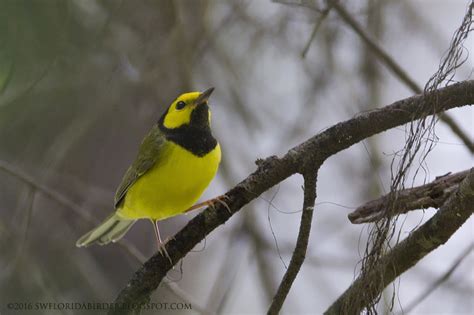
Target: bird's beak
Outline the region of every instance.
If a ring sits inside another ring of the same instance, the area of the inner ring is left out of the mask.
[[[211,87],[200,94],[199,96],[195,101],[195,105],[198,105],[203,104],[207,102],[210,96],[214,90],[214,87]]]

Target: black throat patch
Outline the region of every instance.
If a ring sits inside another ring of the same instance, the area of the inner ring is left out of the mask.
[[[200,104],[191,114],[190,123],[177,128],[168,129],[163,124],[167,112],[161,117],[158,123],[160,129],[168,140],[173,142],[194,154],[201,157],[213,150],[217,145],[217,141],[213,136],[208,121],[208,104]]]

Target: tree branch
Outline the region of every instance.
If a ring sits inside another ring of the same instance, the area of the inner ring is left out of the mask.
[[[328,308],[324,314],[359,314],[365,306],[357,301],[360,301],[360,295],[366,294],[370,295],[363,300],[371,300],[379,294],[383,289],[400,275],[414,265],[429,253],[447,241],[463,224],[472,214],[474,209],[474,169],[471,169],[466,177],[460,184],[458,189],[439,210],[434,216],[404,240],[397,245],[380,260],[373,270],[366,274],[366,276],[359,276],[343,294]],[[378,292],[374,290],[364,290],[367,283],[374,283],[378,285]]]
[[[423,301],[433,292],[439,287],[447,280],[449,279],[454,272],[459,266],[463,261],[464,259],[468,257],[470,253],[474,250],[474,243],[472,243],[461,252],[461,253],[454,261],[448,270],[445,272],[438,278],[423,292],[417,297],[407,306],[403,308],[403,314],[410,314],[414,308],[420,304]]]
[[[153,256],[135,273],[130,281],[117,297],[115,302],[122,304],[134,303],[142,305],[148,301],[151,294],[158,286],[168,271],[196,245],[215,229],[226,222],[230,217],[251,201],[267,190],[295,173],[302,173],[311,168],[315,170],[330,156],[345,149],[366,138],[392,128],[426,116],[453,108],[474,104],[474,80],[459,83],[428,93],[411,97],[394,103],[383,108],[364,113],[356,117],[340,123],[311,138],[290,150],[282,158],[272,157],[259,161],[257,170],[225,194],[227,201],[227,206],[219,205],[214,208],[208,208],[194,218],[166,244],[166,250],[171,260],[157,253]],[[109,314],[127,313],[132,310],[110,309]],[[436,99],[435,105],[429,102]]]
[[[453,174],[449,174],[442,176],[436,178],[433,182],[413,188],[401,190],[397,192],[397,199],[396,208],[391,210],[394,215],[406,213],[412,210],[421,209],[425,209],[430,207],[437,208],[441,207],[451,194],[458,188],[459,184],[468,174],[470,170],[467,170]],[[388,203],[391,197],[390,193],[376,199],[368,202],[356,209],[348,215],[349,220],[355,224],[374,222],[386,215],[385,211]]]
[[[295,249],[292,256],[290,263],[270,306],[267,314],[271,315],[278,314],[301,267],[305,258],[310,234],[316,196],[316,186],[317,174],[312,171],[304,174],[304,195],[303,208],[299,232]]]
[[[420,94],[423,90],[407,72],[400,66],[397,63],[364,29],[339,2],[338,0],[328,0],[328,5],[332,5],[334,9],[342,19],[343,21],[347,23],[362,40],[386,66],[391,71],[408,87],[410,88],[413,93]],[[445,124],[449,126],[452,132],[459,137],[459,138],[471,152],[471,154],[474,154],[474,144],[470,138],[456,123],[450,116],[445,113],[443,113],[438,116]]]
[[[249,209],[244,214],[244,228],[254,247],[253,252],[255,256],[255,261],[257,265],[258,271],[257,273],[261,281],[264,298],[262,302],[269,305],[273,297],[273,293],[275,290],[276,286],[274,278],[275,274],[272,269],[272,266],[268,262],[266,251],[269,246],[264,238],[262,237],[260,227],[257,221],[257,217],[254,213],[255,209]]]
[[[21,181],[33,187],[38,191],[43,194],[48,198],[55,201],[71,210],[84,220],[94,224],[98,224],[100,222],[91,215],[86,211],[63,195],[52,189],[40,183],[35,179],[18,168],[4,161],[0,161],[0,169]]]
[[[316,22],[312,32],[308,41],[303,50],[301,54],[302,58],[306,58],[306,56],[313,41],[316,36],[317,33],[322,24],[329,14],[329,13],[331,9],[331,5],[328,5],[328,7],[324,9],[321,13],[321,15],[317,21]]]

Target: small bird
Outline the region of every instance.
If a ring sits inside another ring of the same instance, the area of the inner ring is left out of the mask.
[[[108,217],[103,223],[83,236],[77,241],[76,246],[81,247],[95,244],[103,245],[120,240],[138,219],[146,218],[152,221],[159,249],[164,248],[157,224],[159,220],[178,215],[205,205],[210,205],[219,200],[219,197],[193,206],[216,175],[221,158],[221,150],[219,144],[212,134],[210,125],[211,115],[208,104],[208,99],[215,88],[211,88],[201,92],[191,92],[180,95],[168,108],[141,143],[138,154],[135,160],[126,172],[115,194],[115,212]]]

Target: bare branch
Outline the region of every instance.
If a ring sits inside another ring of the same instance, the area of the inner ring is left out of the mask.
[[[266,259],[266,251],[269,247],[265,239],[262,237],[260,229],[256,221],[255,209],[248,209],[244,215],[244,225],[245,231],[251,240],[254,247],[253,251],[255,256],[255,260],[258,267],[258,275],[261,281],[263,290],[264,297],[263,303],[270,304],[270,302],[273,297],[273,292],[275,291],[276,285],[274,278],[275,274],[272,271],[272,265],[268,263],[268,259]]]
[[[383,289],[400,275],[414,265],[429,253],[448,241],[448,240],[463,224],[472,214],[474,210],[474,169],[471,169],[466,177],[460,184],[457,190],[440,209],[434,216],[404,240],[397,245],[389,252],[378,261],[374,268],[363,276],[359,276],[343,294],[326,310],[325,314],[358,314],[366,306],[359,302],[373,299],[380,294]],[[370,290],[365,290],[368,282],[377,285],[378,291]]]
[[[454,120],[451,116],[446,113],[440,113],[438,116],[441,120],[444,123],[449,126],[452,132],[458,136],[458,137],[470,151],[472,153],[474,153],[474,144],[471,139],[460,127]]]
[[[33,187],[47,197],[70,209],[74,212],[80,217],[89,222],[96,224],[99,222],[92,216],[82,208],[72,201],[63,195],[44,185],[40,183],[35,179],[29,175],[25,173],[16,167],[4,161],[0,161],[0,169],[16,178],[25,183]]]
[[[394,209],[392,209],[394,215],[406,213],[412,210],[421,209],[425,209],[430,207],[437,208],[441,207],[451,194],[458,188],[459,184],[468,174],[468,170],[456,173],[444,175],[436,178],[433,182],[413,188],[401,190],[397,192],[397,202]],[[390,193],[377,199],[368,202],[358,208],[348,215],[349,220],[354,224],[358,224],[377,221],[385,215],[387,204],[391,198]]]
[[[420,94],[423,90],[397,62],[378,44],[376,40],[371,37],[364,29],[339,2],[338,0],[329,0],[327,5],[332,5],[334,9],[339,15],[354,31],[362,40],[387,67],[391,71],[415,93]],[[470,151],[470,152],[474,154],[474,144],[470,138],[456,123],[450,116],[445,113],[438,116],[445,124],[449,126],[453,133],[459,137]]]
[[[260,161],[258,169],[240,183],[225,194],[227,201],[227,207],[219,205],[214,208],[208,208],[195,217],[165,245],[171,261],[157,252],[135,273],[130,281],[119,294],[115,302],[124,305],[131,304],[142,305],[148,301],[152,292],[156,289],[171,268],[210,233],[219,226],[223,224],[244,206],[267,190],[295,173],[304,173],[309,169],[316,170],[328,157],[341,151],[366,138],[389,129],[429,115],[457,107],[474,104],[474,81],[464,81],[433,92],[415,96],[399,101],[383,108],[364,113],[354,118],[338,124],[311,138],[290,150],[280,159],[274,156]],[[118,314],[131,312],[133,310],[121,309],[111,309],[109,314]],[[428,100],[433,100],[433,94],[438,98],[434,104]]]
[[[317,174],[312,172],[311,172],[304,175],[304,195],[303,208],[299,232],[295,249],[292,256],[290,263],[270,306],[267,314],[271,315],[279,313],[293,283],[305,259],[310,234],[316,196],[316,186]]]
[[[334,9],[342,19],[345,23],[346,22],[361,39],[384,64],[403,82],[415,93],[419,94],[423,91],[418,85],[400,65],[382,48],[380,44],[367,33],[362,25],[359,24],[345,8],[336,0],[330,0],[328,4],[333,5]]]
[[[444,273],[429,286],[426,291],[423,292],[416,298],[406,307],[404,307],[403,312],[404,314],[408,314],[418,305],[424,300],[442,284],[448,279],[459,266],[464,259],[469,256],[469,255],[474,249],[474,243],[471,243],[468,247],[464,249],[451,266],[448,270]]]
[[[322,11],[321,15],[316,22],[312,32],[308,41],[303,50],[301,54],[302,58],[306,58],[306,56],[313,41],[319,29],[326,18],[328,16],[331,9],[331,5],[330,4],[327,8]]]

